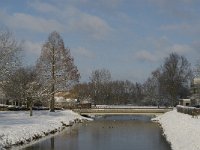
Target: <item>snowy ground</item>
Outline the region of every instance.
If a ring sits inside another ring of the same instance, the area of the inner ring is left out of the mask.
[[[27,143],[39,137],[40,138],[45,136],[51,133],[56,131],[60,131],[64,128],[63,124],[68,125],[73,121],[77,119],[84,119],[84,118],[77,114],[69,110],[64,110],[66,111],[58,111],[54,112],[44,111],[34,111],[32,117],[29,116],[29,112],[21,111],[0,111],[0,150],[4,147],[9,147],[9,146],[21,143]]]
[[[167,139],[171,144],[172,149],[175,150],[200,150],[200,115],[198,119],[196,118],[192,118],[192,116],[185,114],[179,113],[175,110],[174,110],[164,114],[153,119],[153,121],[158,121],[161,125],[163,129],[163,131]]]
[[[69,110],[63,111],[56,111],[55,113],[47,111],[34,111],[32,117],[29,116],[29,112],[21,111],[0,111],[0,150],[6,147],[17,144],[22,143],[28,143],[38,137],[44,137],[49,133],[53,131],[61,131],[63,127],[63,123],[67,125],[72,121],[76,119],[84,119],[84,118],[73,112]],[[152,120],[157,121],[162,125],[163,131],[167,139],[171,144],[172,150],[200,150],[200,118],[193,118],[189,115],[179,113],[175,110],[173,110],[157,117]]]

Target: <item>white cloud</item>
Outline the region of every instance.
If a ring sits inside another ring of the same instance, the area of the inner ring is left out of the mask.
[[[163,49],[158,49],[155,51],[155,55],[158,59],[156,60],[161,60],[166,57],[168,57],[169,54],[173,52],[178,54],[181,55],[185,56],[185,57],[192,54],[194,51],[194,50],[191,46],[186,44],[181,44],[176,43],[172,44],[162,48]]]
[[[83,11],[72,5],[72,3],[64,3],[63,5],[55,4],[55,5],[48,3],[40,2],[36,1],[38,2],[30,2],[29,5],[30,6],[36,10],[36,11],[46,13],[51,13],[51,18],[54,18],[55,20],[59,20],[61,29],[63,29],[66,25],[65,32],[72,32],[84,34],[86,36],[91,37],[97,39],[103,39],[113,31],[113,29],[109,26],[107,22],[98,16]],[[42,8],[45,7],[47,8]]]
[[[29,1],[28,4],[29,6],[40,12],[47,13],[53,13],[51,12],[55,13],[59,11],[55,6],[48,3],[41,2],[37,1]]]
[[[194,23],[186,23],[174,24],[162,25],[160,28],[161,30],[166,31],[178,32],[178,33],[190,35],[199,34],[200,32],[200,22],[196,22]]]
[[[178,29],[185,30],[183,29],[189,30],[187,29],[191,27],[187,24],[169,24],[167,25],[163,25],[159,28],[162,30],[180,30]]]
[[[87,49],[83,47],[77,47],[79,48],[74,48],[73,50],[76,55],[81,56],[88,58],[92,58],[91,59],[95,58],[95,54]]]
[[[195,50],[196,51],[200,54],[200,40],[195,40],[192,42],[192,46]]]
[[[193,51],[195,50],[190,46],[185,44],[174,44],[171,49],[172,52],[177,52],[175,53],[184,54],[182,55],[187,54],[188,54],[192,52]]]
[[[29,41],[24,41],[23,46],[24,49],[26,53],[37,55],[38,55],[38,57],[41,52],[42,44],[40,43],[36,43]]]
[[[153,54],[145,50],[140,51],[136,52],[135,56],[136,58],[137,59],[143,61],[151,62],[155,62],[157,59]]]
[[[10,23],[14,21],[16,23],[12,25],[12,26],[20,28],[29,29],[41,32],[51,32],[53,30],[57,30],[62,31],[64,27],[62,27],[64,26],[55,20],[51,19],[46,19],[25,14],[16,13],[12,18],[11,17],[9,21]]]
[[[166,15],[166,17],[169,17],[177,19],[183,19],[183,21],[193,19],[198,17],[196,11],[198,11],[198,6],[197,9],[193,6],[199,5],[199,4],[198,0],[147,0],[152,4],[153,4],[158,7],[157,13],[158,12],[162,14],[162,15]]]
[[[122,0],[95,0],[95,3],[93,0],[90,0],[89,3],[91,3],[93,1],[93,3],[97,5],[101,8],[106,9],[112,9],[112,10],[118,7],[119,5],[120,7],[120,4],[124,1]]]
[[[160,6],[160,7],[164,7],[164,6],[169,5],[172,6],[170,5],[180,4],[178,5],[182,4],[186,4],[190,5],[195,4],[195,0],[148,0],[148,1],[156,4]]]
[[[25,29],[33,31],[42,32],[48,33],[53,31],[54,30],[60,31],[60,32],[64,30],[64,26],[60,23],[57,21],[53,19],[45,19],[41,17],[36,17],[28,14],[20,13],[14,13],[13,15],[5,14],[5,12],[2,16],[4,17],[1,17],[6,25],[12,28],[19,29]]]
[[[162,37],[157,39],[152,38],[147,41],[143,42],[149,43],[148,42],[152,43],[152,46],[148,49],[146,49],[135,52],[134,57],[135,55],[135,58],[141,61],[144,61],[153,63],[158,62],[163,60],[163,58],[168,57],[169,54],[173,52],[174,52],[180,55],[186,56],[195,55],[196,53],[196,51],[193,45],[196,45],[194,44],[187,44],[173,43],[166,37]]]
[[[100,39],[104,38],[109,33],[113,30],[111,28],[103,19],[99,18],[99,17],[84,13],[78,13],[77,16],[70,20],[69,25],[69,26],[73,31],[77,31],[84,32],[90,34],[93,38]]]

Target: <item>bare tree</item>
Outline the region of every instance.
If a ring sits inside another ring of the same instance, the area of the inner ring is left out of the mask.
[[[92,87],[91,85],[93,84],[89,83],[80,83],[75,86],[74,87],[70,93],[74,93],[74,94],[79,101],[81,102],[82,100],[86,100],[92,97],[91,96]]]
[[[110,71],[105,69],[100,69],[102,70],[97,70],[93,71],[91,75],[90,80],[92,84],[93,90],[92,89],[92,94],[91,94],[93,99],[95,102],[95,104],[101,104],[101,103],[105,104],[105,100],[106,100],[108,96],[109,86],[108,87],[110,80],[111,82],[111,75]]]
[[[16,105],[20,106],[27,103],[27,94],[26,90],[27,88],[27,84],[29,84],[31,82],[35,81],[36,77],[36,74],[34,69],[32,68],[22,68],[22,67],[18,69],[13,73],[9,76],[5,78],[5,81],[1,84],[3,85],[2,88],[4,93],[7,98],[12,100]]]
[[[164,64],[162,67],[162,72],[161,83],[165,89],[171,101],[171,105],[174,106],[176,103],[177,97],[178,99],[179,92],[183,86],[187,86],[188,84],[189,79],[191,79],[192,73],[190,66],[190,64],[185,57],[181,56],[176,53],[172,53],[168,56],[170,57],[165,58]]]
[[[191,88],[190,92],[191,96],[191,101],[192,105],[196,105],[200,103],[200,86],[199,82],[200,76],[200,59],[198,59],[193,70],[193,77],[191,83]]]
[[[38,60],[37,65],[38,74],[40,79],[41,84],[42,84],[45,89],[47,95],[51,96],[50,107],[50,111],[54,111],[54,102],[55,104],[54,96],[55,92],[60,91],[66,90],[70,88],[79,81],[80,75],[77,68],[74,64],[74,61],[72,57],[68,48],[65,48],[64,42],[61,36],[55,31],[51,33],[50,34],[46,43],[43,45],[40,57]]]
[[[21,45],[14,39],[14,37],[11,32],[7,29],[0,29],[0,79],[2,80],[6,80],[3,78],[11,74],[11,72],[16,70],[20,64],[20,52],[22,49]]]
[[[143,89],[145,96],[143,100],[144,105],[145,104],[148,104],[155,105],[155,104],[157,101],[157,88],[158,82],[156,82],[155,78],[151,77],[149,77],[145,83],[143,85],[144,88]]]
[[[200,76],[200,59],[198,60],[197,61],[195,67],[193,71],[194,75],[194,77],[199,78]]]
[[[98,70],[92,71],[91,77],[90,78],[91,82],[102,83],[106,83],[110,81],[111,79],[111,74],[109,70],[105,69],[102,69]]]
[[[38,100],[41,96],[42,93],[40,91],[41,85],[35,80],[33,80],[33,81],[26,84],[26,98],[28,105],[28,106],[30,110],[30,116],[34,115],[33,114],[32,110],[34,103],[34,102],[38,101]]]
[[[163,83],[162,85],[161,74],[161,68],[160,68],[156,69],[156,70],[152,72],[151,77],[148,78],[146,82],[145,82],[143,86],[144,88],[144,92],[145,96],[144,100],[146,100],[146,102],[152,105],[157,105],[159,108],[159,105],[163,105],[162,99],[163,93],[162,87]]]
[[[91,80],[93,82],[78,84],[78,85],[74,87],[74,90],[77,94],[80,99],[87,99],[89,96],[93,100],[94,104],[102,104],[111,105],[130,104],[135,104],[142,105],[141,100],[143,97],[143,87],[141,84],[137,83],[136,84],[131,82],[132,81],[125,80],[127,81],[119,81],[121,80],[111,81],[110,79],[108,80],[104,80],[105,82],[99,82],[103,80]],[[99,72],[102,70],[97,70],[92,72],[95,73],[92,75],[98,76],[89,79],[99,78]]]

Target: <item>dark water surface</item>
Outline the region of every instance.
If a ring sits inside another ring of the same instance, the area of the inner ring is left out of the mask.
[[[49,139],[39,142],[24,149],[26,150],[170,150],[170,145],[166,142],[164,137],[161,134],[161,130],[157,124],[150,121],[150,117],[146,116],[132,115],[128,116],[106,116],[99,118],[94,121],[81,124],[74,128],[69,131],[64,132]]]

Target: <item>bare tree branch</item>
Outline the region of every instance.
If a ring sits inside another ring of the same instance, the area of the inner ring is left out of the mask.
[[[55,31],[49,35],[47,42],[43,45],[40,57],[38,60],[37,65],[37,70],[41,84],[42,84],[44,89],[47,89],[44,91],[48,91],[47,95],[51,96],[50,111],[54,111],[54,94],[58,91],[68,90],[79,81],[80,75],[77,68],[74,64],[74,61],[70,53],[70,50],[64,46],[64,42],[61,36]]]

